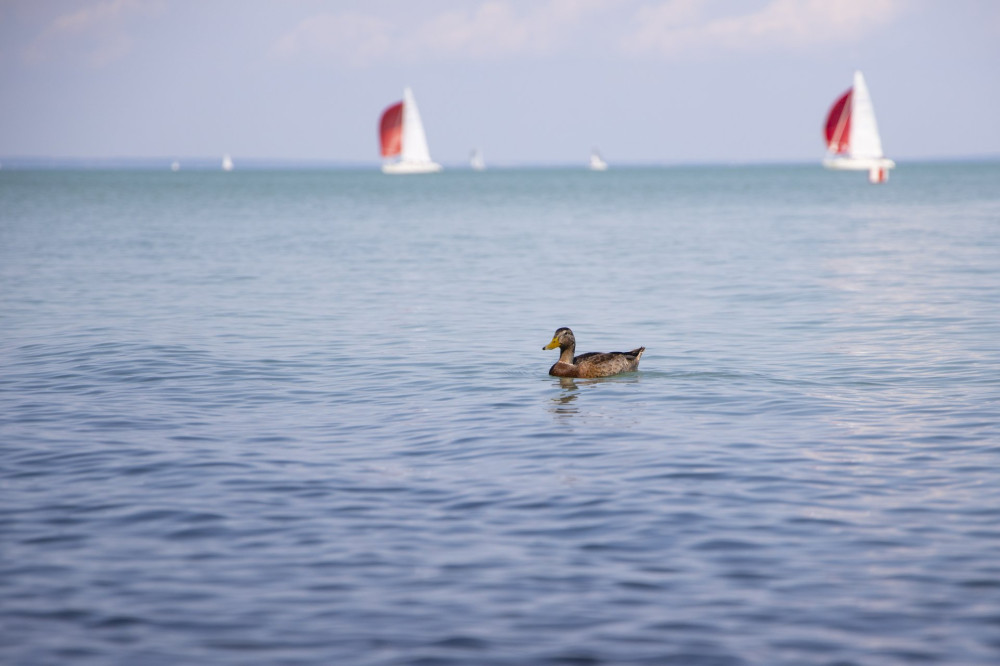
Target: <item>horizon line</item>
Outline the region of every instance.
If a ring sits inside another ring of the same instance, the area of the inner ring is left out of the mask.
[[[144,157],[126,156],[104,157],[28,156],[0,156],[0,170],[52,170],[67,169],[150,170],[169,169],[174,162],[179,163],[181,171],[221,171],[221,157]],[[334,160],[321,158],[298,158],[236,157],[236,170],[381,170],[381,161]],[[629,160],[610,163],[611,169],[709,167],[743,167],[822,166],[822,156],[814,160],[792,159],[740,160]],[[519,161],[488,163],[487,170],[536,169],[587,169],[587,161],[582,159],[578,161]],[[931,156],[911,158],[895,158],[897,163],[912,164],[972,162],[978,163],[1000,161],[1000,154]],[[445,169],[459,171],[472,170],[467,161],[442,162]]]

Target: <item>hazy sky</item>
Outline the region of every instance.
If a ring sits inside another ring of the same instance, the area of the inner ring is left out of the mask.
[[[854,69],[863,69],[872,95],[887,155],[898,160],[1000,154],[1000,1],[979,0],[0,0],[0,159],[13,156],[74,157],[210,157],[232,152],[233,157],[378,162],[376,127],[380,113],[410,85],[420,106],[433,158],[446,164],[465,161],[472,147],[480,146],[490,164],[583,163],[593,145],[612,163],[818,161],[824,153],[820,130],[827,108],[850,84]]]

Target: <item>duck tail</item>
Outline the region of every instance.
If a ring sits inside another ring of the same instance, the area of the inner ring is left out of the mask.
[[[645,347],[641,347],[630,351],[629,354],[635,356],[638,361],[645,350]]]

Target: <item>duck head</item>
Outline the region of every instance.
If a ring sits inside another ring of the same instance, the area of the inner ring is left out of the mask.
[[[558,347],[563,350],[575,348],[575,337],[570,328],[562,327],[556,330],[550,343],[543,348],[543,350],[550,350]]]

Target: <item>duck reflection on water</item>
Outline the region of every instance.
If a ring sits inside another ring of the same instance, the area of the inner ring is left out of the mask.
[[[580,413],[580,405],[575,404],[577,400],[582,394],[583,389],[601,384],[630,384],[640,382],[640,374],[578,380],[574,378],[562,377],[556,378],[562,390],[558,396],[551,398],[553,404],[552,411],[557,414],[564,415],[574,415]]]

